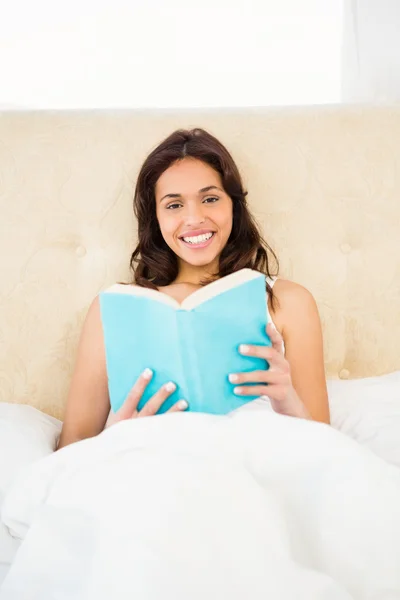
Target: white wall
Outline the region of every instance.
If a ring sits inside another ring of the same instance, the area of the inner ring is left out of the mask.
[[[343,68],[343,85],[342,96],[344,102],[395,102],[400,100],[400,0],[345,0]]]
[[[324,103],[340,101],[341,73],[342,0],[68,0],[0,0],[0,106],[44,108],[242,106]]]

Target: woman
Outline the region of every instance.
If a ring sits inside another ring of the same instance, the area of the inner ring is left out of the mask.
[[[329,411],[324,370],[321,326],[316,304],[311,294],[303,287],[288,280],[271,278],[269,256],[276,257],[261,237],[246,204],[246,194],[237,168],[227,149],[214,137],[202,129],[176,131],[166,139],[146,158],[138,177],[134,199],[134,208],[138,223],[138,244],[131,259],[135,285],[153,287],[181,302],[193,291],[215,279],[246,267],[264,272],[267,277],[267,299],[270,316],[267,331],[272,341],[272,347],[241,347],[242,353],[263,358],[269,362],[271,369],[250,373],[231,373],[230,378],[238,395],[268,396],[274,411],[290,416],[329,422]],[[104,348],[98,297],[90,306],[82,331],[75,370],[73,375],[59,447],[96,435],[104,429],[110,409]],[[167,382],[147,403],[140,412],[135,409],[152,375],[150,368],[143,373],[130,392],[123,406],[111,419],[111,424],[124,419],[154,415],[175,388],[174,382]],[[170,411],[181,411],[187,409],[189,398],[175,404]],[[248,383],[258,383],[257,387],[247,387]]]

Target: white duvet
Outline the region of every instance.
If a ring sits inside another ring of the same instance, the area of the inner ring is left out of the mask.
[[[393,600],[400,597],[400,471],[329,426],[281,416],[266,410],[239,411],[226,417],[184,413],[127,421],[111,427],[96,438],[80,442],[36,462],[16,483],[6,497],[2,517],[13,536],[25,538],[0,591],[0,600],[258,600],[270,598],[274,600]]]

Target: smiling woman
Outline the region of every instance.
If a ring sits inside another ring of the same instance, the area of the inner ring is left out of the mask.
[[[254,395],[267,397],[273,410],[284,415],[330,422],[324,370],[321,326],[316,305],[310,293],[300,285],[274,277],[270,263],[278,264],[275,254],[263,239],[247,205],[245,190],[236,164],[225,146],[208,132],[198,128],[191,130],[179,130],[174,132],[154,149],[145,160],[138,176],[134,197],[134,209],[138,225],[138,243],[131,257],[133,284],[163,292],[181,303],[191,293],[216,280],[246,268],[261,272],[265,275],[268,312],[265,316],[267,332],[273,347],[243,345],[238,349],[242,354],[258,357],[268,362],[269,368],[261,371],[227,374],[238,396]],[[110,413],[104,345],[98,297],[89,309],[81,339],[78,360],[70,391],[60,446],[101,432]],[[138,405],[152,377],[151,364],[133,386],[120,411],[111,415],[109,423],[140,416],[156,414],[165,401],[177,389],[174,381],[167,382],[139,411]],[[170,411],[184,411],[190,402],[189,398],[175,402]]]
[[[252,268],[266,273],[268,277],[272,277],[270,262],[277,264],[276,256],[260,234],[257,226],[247,207],[246,195],[238,169],[228,150],[213,135],[199,128],[190,131],[177,130],[166,139],[146,158],[138,177],[134,200],[134,208],[138,223],[138,244],[132,255],[131,262],[136,284],[158,289],[184,282],[199,286],[244,268]],[[274,303],[272,287],[268,287],[272,303]]]

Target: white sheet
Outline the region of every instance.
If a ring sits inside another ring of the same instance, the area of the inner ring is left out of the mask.
[[[7,529],[4,524],[0,523],[0,587],[5,578],[8,571],[15,557],[17,551],[21,543],[21,541],[12,537]]]
[[[0,402],[0,506],[9,486],[17,474],[23,469],[30,466],[33,462],[53,452],[60,432],[62,423],[56,419],[30,406]]]
[[[350,380],[327,380],[330,405],[331,422],[334,427],[366,446],[379,456],[400,468],[400,370],[380,376]]]
[[[5,500],[3,518],[10,529],[24,540],[0,592],[0,600],[100,600],[138,598],[142,600],[196,600],[228,598],[234,600],[275,598],[281,600],[391,600],[400,596],[400,471],[328,426],[280,416],[268,411],[252,410],[221,417],[193,414],[173,414],[124,422],[109,429],[96,438],[78,443],[39,461],[11,490]]]
[[[8,573],[10,566],[10,564],[4,564],[0,563],[0,589]]]

